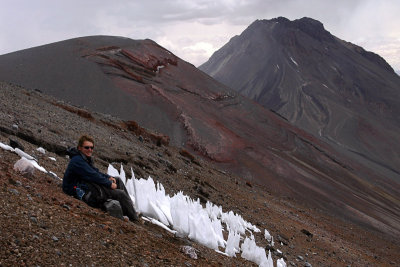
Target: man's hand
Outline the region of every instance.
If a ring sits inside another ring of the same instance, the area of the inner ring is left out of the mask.
[[[116,179],[114,177],[110,177],[109,180],[113,183],[111,185],[111,189],[117,189]]]

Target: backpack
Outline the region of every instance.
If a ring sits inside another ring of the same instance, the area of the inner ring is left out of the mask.
[[[105,190],[103,190],[102,186],[95,183],[85,181],[77,184],[76,189],[76,194],[77,198],[82,200],[87,204],[92,207],[97,208],[102,208],[104,203],[108,198],[107,194],[106,194]]]

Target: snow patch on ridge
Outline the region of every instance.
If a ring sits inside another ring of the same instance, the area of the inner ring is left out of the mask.
[[[294,57],[290,57],[291,61],[297,66],[298,66],[298,63],[292,58]]]

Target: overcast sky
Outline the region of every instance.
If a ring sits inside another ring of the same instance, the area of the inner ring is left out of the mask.
[[[337,37],[361,46],[384,57],[394,69],[400,70],[400,0],[234,0],[149,0],[145,1],[125,0],[66,0],[0,0],[0,54],[6,53],[76,37],[92,35],[112,35],[128,37],[134,39],[152,39],[181,58],[197,66],[203,63],[232,37],[239,34],[256,19],[269,19],[282,16],[292,20],[307,16],[321,21],[327,30]]]

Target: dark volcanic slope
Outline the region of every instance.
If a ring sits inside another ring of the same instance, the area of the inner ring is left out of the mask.
[[[362,48],[337,38],[326,31],[320,22],[307,18],[291,21],[283,18],[268,20],[257,20],[240,35],[233,38],[210,58],[200,69],[244,95],[253,99],[265,107],[273,110],[308,132],[334,144],[336,148],[364,165],[369,165],[383,176],[392,178],[396,181],[400,181],[400,142],[400,78],[381,57]]]
[[[150,176],[164,185],[170,197],[180,191],[194,199],[200,198],[202,202],[208,200],[222,207],[224,212],[233,211],[261,229],[262,233],[256,233],[257,246],[267,246],[263,229],[268,229],[276,241],[274,248],[281,250],[289,267],[293,261],[301,267],[307,262],[315,266],[400,266],[400,242],[392,242],[386,237],[335,217],[322,214],[317,210],[302,206],[299,202],[270,195],[265,187],[250,187],[236,176],[219,171],[213,166],[198,158],[192,162],[182,150],[171,146],[159,146],[148,138],[152,134],[143,130],[140,134],[145,138],[139,139],[138,133],[130,131],[125,122],[111,116],[75,108],[43,94],[0,82],[0,143],[9,144],[9,139],[17,141],[24,147],[26,152],[38,159],[38,163],[61,178],[69,160],[64,156],[66,146],[74,146],[80,133],[88,133],[96,137],[95,163],[100,170],[106,171],[109,163],[113,162],[114,167],[119,168],[121,161],[129,177],[131,167],[137,178]],[[36,170],[33,176],[23,175],[13,169],[15,162],[20,159],[18,155],[0,148],[0,266],[211,266],[257,266],[239,256],[230,258],[184,238],[179,238],[159,227],[151,224],[133,224],[112,217],[62,193],[59,180]],[[192,259],[180,250],[184,244],[198,249],[198,259]],[[38,145],[46,149],[46,154],[37,151]],[[278,257],[276,250],[273,256],[275,263]],[[296,259],[301,254],[305,261]]]
[[[134,120],[148,128],[155,129],[171,138],[172,143],[183,146],[218,164],[222,168],[240,175],[243,179],[267,185],[271,191],[306,201],[311,204],[387,233],[400,234],[400,199],[397,193],[400,189],[399,183],[377,175],[375,171],[339,153],[329,145],[294,127],[274,113],[243,97],[177,57],[150,40],[138,41],[117,37],[97,36],[74,39],[10,54],[0,57],[0,79],[44,92],[77,105],[85,105],[90,109],[119,116],[124,119]]]

